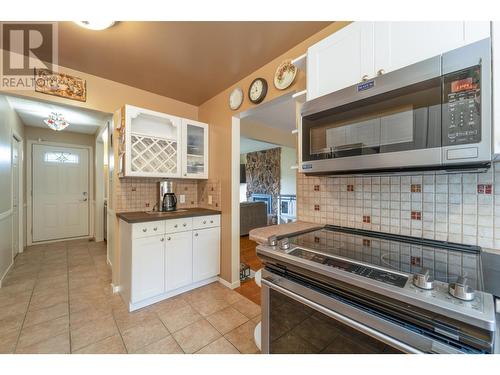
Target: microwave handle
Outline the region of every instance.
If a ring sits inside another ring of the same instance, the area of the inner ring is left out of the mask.
[[[313,309],[320,312],[329,317],[335,320],[345,324],[367,335],[378,339],[407,353],[420,354],[425,353],[415,348],[407,345],[393,338],[371,328],[345,316],[324,307],[316,303],[264,279],[262,279],[261,283],[266,286]]]

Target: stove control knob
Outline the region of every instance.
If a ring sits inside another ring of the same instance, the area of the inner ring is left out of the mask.
[[[290,248],[290,244],[288,238],[285,238],[281,240],[280,245],[280,249],[283,250],[288,250]]]
[[[449,294],[458,299],[466,301],[470,301],[474,299],[475,295],[473,290],[467,283],[467,278],[460,276],[455,283],[450,283],[448,289]]]
[[[413,275],[413,285],[414,285],[419,288],[427,290],[432,290],[434,287],[434,281],[430,275],[429,274],[429,270],[424,268],[420,271],[420,272]]]

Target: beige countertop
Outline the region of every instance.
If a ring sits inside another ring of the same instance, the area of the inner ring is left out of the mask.
[[[269,226],[253,229],[249,233],[249,238],[254,241],[260,244],[266,243],[269,237],[274,236],[283,236],[310,231],[323,228],[323,225],[319,224],[300,221],[289,223]]]

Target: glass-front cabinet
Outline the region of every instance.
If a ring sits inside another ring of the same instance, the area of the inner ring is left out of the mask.
[[[193,178],[204,179],[208,178],[208,125],[194,120],[182,119],[182,177],[187,178]]]

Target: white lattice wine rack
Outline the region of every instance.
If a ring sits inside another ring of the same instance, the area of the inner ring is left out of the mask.
[[[131,136],[131,168],[133,172],[160,174],[173,174],[177,173],[177,164],[178,144],[176,140],[132,133]]]

